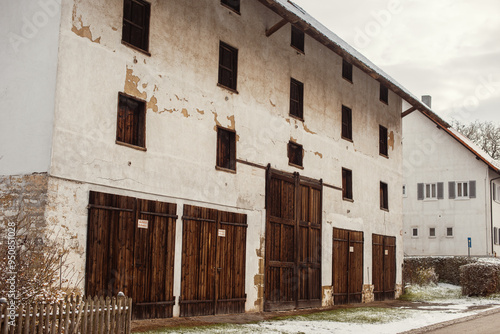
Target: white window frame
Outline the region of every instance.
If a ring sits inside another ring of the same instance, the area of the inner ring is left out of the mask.
[[[500,186],[494,183],[493,184],[493,188],[494,186],[493,193],[493,199],[496,203],[500,203]]]
[[[436,228],[434,227],[429,227],[429,238],[436,238]],[[434,231],[434,235],[431,235],[431,229],[435,230]]]
[[[456,199],[469,199],[470,193],[470,188],[469,181],[457,181],[456,184]]]
[[[446,227],[446,237],[449,238],[453,238],[454,236],[454,228],[452,227]],[[448,229],[451,229],[451,233],[453,234],[449,235],[448,233]]]
[[[419,238],[419,228],[415,226],[411,228],[411,238]],[[416,231],[416,235],[414,235],[414,231]]]
[[[437,198],[438,188],[437,183],[428,183],[424,184],[424,200],[437,200],[438,196]]]

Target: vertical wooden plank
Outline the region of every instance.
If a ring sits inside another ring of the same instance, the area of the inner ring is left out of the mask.
[[[31,305],[27,303],[26,307],[24,319],[24,329],[23,334],[29,334],[30,326],[30,315],[32,311]]]

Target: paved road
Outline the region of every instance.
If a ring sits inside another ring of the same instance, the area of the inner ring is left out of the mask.
[[[500,308],[483,312],[479,314],[434,325],[407,332],[409,334],[421,334],[425,333],[438,334],[460,334],[464,333],[471,334],[496,334],[500,333]]]

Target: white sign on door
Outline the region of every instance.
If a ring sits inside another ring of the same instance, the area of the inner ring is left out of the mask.
[[[138,226],[136,227],[144,229],[148,229],[148,220],[138,220],[138,224],[137,224]]]
[[[226,230],[222,229],[219,229],[218,232],[218,236],[221,237],[226,237]]]

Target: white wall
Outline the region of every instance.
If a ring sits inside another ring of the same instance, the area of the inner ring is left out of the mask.
[[[57,58],[60,18],[60,5],[57,0],[22,0],[10,1],[4,0],[1,5],[0,18],[0,59],[2,63],[0,90],[0,166],[0,175],[26,174],[36,172],[45,172],[49,170],[51,148],[56,80]]]
[[[391,92],[388,106],[379,101],[379,83],[358,69],[354,69],[354,85],[341,78],[342,58],[306,36],[305,55],[297,53],[290,45],[290,24],[267,38],[264,30],[282,19],[256,1],[242,1],[240,16],[221,6],[218,0],[179,2],[152,1],[150,45],[151,58],[121,44],[122,0],[84,2],[67,0],[63,3],[55,127],[51,173],[54,186],[62,183],[51,199],[53,206],[48,215],[53,223],[75,226],[75,242],[84,247],[86,238],[86,219],[84,207],[88,204],[88,189],[195,204],[248,213],[247,276],[248,310],[254,310],[257,297],[256,275],[260,274],[265,224],[265,170],[238,164],[236,174],[216,171],[216,125],[237,130],[237,158],[318,179],[338,187],[342,186],[341,167],[353,169],[354,203],[343,201],[340,191],[325,187],[323,205],[323,286],[331,285],[332,228],[337,227],[365,231],[365,283],[371,282],[371,233],[398,236],[398,282],[401,282],[402,242],[402,202],[400,194],[402,176],[401,99]],[[115,144],[118,91],[147,100],[146,133],[146,152]],[[237,94],[217,86],[219,39],[239,49]],[[289,117],[290,76],[305,83],[304,122]],[[287,142],[293,139],[304,146],[304,170],[288,166]],[[353,109],[353,143],[340,139],[342,103]],[[389,159],[379,156],[378,149],[379,123],[389,129]],[[389,212],[379,210],[379,181],[389,184]],[[60,209],[69,199],[80,213],[61,214]],[[83,272],[85,253],[80,253],[78,262]],[[175,275],[180,275],[180,263],[176,263]]]
[[[414,112],[403,119],[404,147],[404,166],[403,173],[408,195],[403,200],[404,233],[405,255],[468,255],[467,237],[472,237],[471,255],[491,255],[489,208],[489,182],[490,178],[487,164],[477,160],[475,155],[468,150],[420,112]],[[453,181],[471,181],[476,180],[476,188],[477,198],[465,199],[449,199],[448,182]],[[417,200],[417,183],[435,183],[444,182],[444,200]],[[454,237],[446,237],[446,227],[453,227]],[[435,238],[429,236],[429,230],[432,226],[437,229]],[[411,233],[413,227],[419,228],[419,236],[415,238]]]

